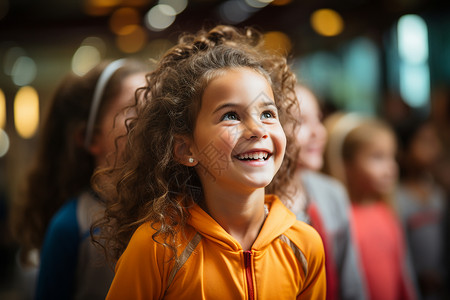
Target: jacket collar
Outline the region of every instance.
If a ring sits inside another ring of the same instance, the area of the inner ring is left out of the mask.
[[[265,195],[265,202],[269,209],[269,213],[257,238],[251,249],[257,251],[262,250],[270,244],[273,240],[277,238],[293,225],[296,221],[295,215],[287,209],[277,196],[273,195]],[[190,210],[191,217],[188,222],[196,230],[204,237],[223,247],[232,251],[238,251],[243,249],[238,242],[230,235],[209,215],[202,209],[198,205],[194,205]]]

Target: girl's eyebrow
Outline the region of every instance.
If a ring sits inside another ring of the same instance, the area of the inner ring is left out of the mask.
[[[238,107],[241,105],[237,103],[224,103],[216,108],[213,112],[214,113],[215,113],[223,109],[228,108],[233,108]],[[262,102],[259,106],[261,109],[261,107],[265,107],[274,106],[276,109],[276,106],[274,102],[272,101],[264,101],[266,102]]]
[[[276,108],[276,106],[274,102],[272,101],[264,101],[266,102],[262,102],[260,105],[260,107],[264,107],[273,106]]]
[[[237,107],[240,105],[236,103],[225,103],[223,104],[218,106],[213,112],[214,113],[215,113],[223,109],[228,108],[232,108]]]

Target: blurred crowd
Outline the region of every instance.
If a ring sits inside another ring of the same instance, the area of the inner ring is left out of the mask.
[[[395,271],[402,273],[403,280],[417,299],[445,299],[449,297],[448,285],[449,256],[449,226],[448,222],[450,189],[450,135],[448,130],[450,117],[450,94],[448,88],[438,87],[432,92],[430,111],[418,110],[408,106],[399,95],[389,94],[381,101],[379,113],[375,116],[367,116],[339,111],[332,111],[323,119],[329,135],[325,155],[325,164],[322,171],[338,179],[346,186],[351,204],[351,221],[353,233],[369,289],[370,299],[395,299],[382,293],[387,290],[398,288],[400,283],[394,276]],[[396,299],[412,299],[405,295]]]
[[[450,168],[450,89],[436,88],[432,93],[430,110],[426,112],[409,107],[396,95],[387,94],[381,102],[378,114],[370,116],[327,108],[309,87],[299,84],[296,89],[300,110],[297,114],[300,124],[296,135],[300,149],[297,173],[299,189],[295,190],[289,207],[299,219],[309,223],[318,231],[323,240],[326,257],[328,299],[449,299],[449,233]],[[119,90],[127,93],[122,102],[117,91],[107,92],[119,84],[103,85],[104,98],[113,101],[98,108],[96,115],[102,124],[91,131],[89,137],[84,135],[96,87],[107,64],[85,76],[85,82],[67,79],[57,92],[43,128],[42,140],[24,189],[24,199],[52,198],[56,201],[50,206],[25,207],[21,202],[14,207],[13,218],[14,237],[7,229],[8,208],[0,200],[1,258],[0,278],[2,291],[0,298],[28,299],[55,286],[48,274],[48,269],[64,267],[80,278],[80,266],[74,265],[73,257],[79,257],[80,253],[61,258],[51,251],[52,244],[58,243],[58,226],[71,218],[78,229],[73,233],[78,242],[67,246],[66,254],[78,247],[89,234],[89,226],[95,218],[92,212],[97,209],[91,198],[97,197],[88,186],[94,169],[105,165],[120,133],[110,133],[114,120],[139,85],[130,81],[128,86]],[[106,274],[104,286],[97,285],[100,294],[105,293],[113,274]],[[88,102],[71,101],[76,90]],[[125,78],[144,70],[136,68],[121,76]],[[89,246],[85,246],[85,259],[92,259]],[[89,219],[79,216],[82,209]],[[52,188],[53,182],[60,182],[60,186]],[[66,199],[73,195],[79,195],[70,201]],[[62,265],[71,259],[72,264]],[[40,249],[40,255],[36,254],[35,249]],[[56,237],[52,241],[52,229]],[[66,282],[57,287],[63,289]],[[112,77],[117,69],[110,71]]]

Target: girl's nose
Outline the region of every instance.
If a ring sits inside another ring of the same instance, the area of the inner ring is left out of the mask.
[[[244,135],[246,139],[254,139],[267,138],[268,136],[266,130],[262,124],[261,123],[254,120],[250,120],[244,124]]]

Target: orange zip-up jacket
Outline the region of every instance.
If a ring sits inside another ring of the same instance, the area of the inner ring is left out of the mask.
[[[107,300],[140,299],[269,299],[325,299],[326,287],[323,245],[317,232],[307,224],[296,220],[295,215],[288,210],[275,195],[267,195],[265,201],[270,211],[257,238],[249,251],[244,251],[238,242],[223,229],[220,225],[197,205],[190,209],[191,217],[188,222],[189,226],[185,229],[186,239],[181,233],[178,238],[180,245],[179,264],[170,259],[172,251],[151,239],[154,231],[148,223],[142,225],[137,229],[116,265],[116,274],[107,296]]]

